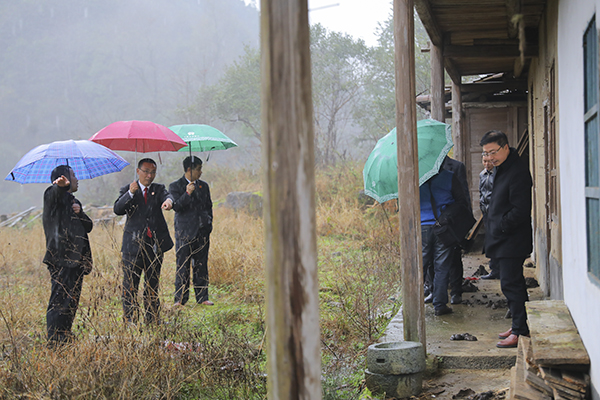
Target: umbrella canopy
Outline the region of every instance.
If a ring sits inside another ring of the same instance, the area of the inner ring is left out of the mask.
[[[369,156],[363,170],[364,187],[365,193],[380,203],[393,199],[398,197],[398,190],[396,128],[378,141],[375,147]],[[442,163],[445,157],[453,146],[450,126],[434,120],[426,119],[417,122],[418,155],[419,165],[419,186],[438,173]]]
[[[419,167],[419,187],[436,174],[438,174],[444,159],[453,146],[451,130],[451,126],[447,124],[431,119],[425,119],[417,122],[418,153]]]
[[[198,124],[185,124],[181,125],[176,125],[168,127],[186,142],[188,147],[179,149],[180,152],[187,151],[203,152],[217,150],[225,150],[232,147],[237,147],[237,144],[223,133],[217,129],[208,125]]]
[[[176,151],[186,146],[186,143],[177,135],[172,131],[166,127],[149,121],[137,121],[120,121],[110,124],[93,135],[89,140],[103,145],[113,150],[117,150],[132,151],[144,153],[149,152],[172,151]]]
[[[4,180],[22,183],[51,183],[51,172],[58,165],[69,165],[74,171],[78,179],[88,179],[114,172],[120,171],[130,163],[109,149],[99,144],[86,140],[66,140],[41,145],[26,153]]]

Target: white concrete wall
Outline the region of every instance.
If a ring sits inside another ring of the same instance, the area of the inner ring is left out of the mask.
[[[585,187],[584,142],[583,52],[582,41],[585,30],[596,12],[596,26],[600,27],[600,0],[561,0],[559,4],[558,31],[558,49],[559,149],[562,226],[562,241],[564,292],[565,301],[571,313],[591,359],[591,371],[594,399],[599,400],[600,383],[600,287],[588,277],[587,268],[586,235],[586,217],[584,187]]]

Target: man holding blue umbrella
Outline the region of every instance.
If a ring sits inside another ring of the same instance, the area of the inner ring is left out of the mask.
[[[78,306],[82,287],[83,277],[91,272],[92,266],[92,256],[88,236],[93,227],[93,222],[84,212],[81,203],[71,194],[78,190],[78,180],[73,170],[68,165],[61,165],[53,169],[51,175],[52,185],[44,193],[43,225],[46,239],[46,251],[43,261],[47,266],[51,276],[51,294],[47,310],[47,331],[49,347],[54,347],[59,344],[69,342],[72,338],[71,329]]]

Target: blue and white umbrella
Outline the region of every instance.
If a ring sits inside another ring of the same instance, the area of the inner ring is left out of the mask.
[[[105,146],[86,140],[67,140],[54,142],[36,147],[23,156],[10,173],[6,176],[5,180],[18,182],[22,184],[29,183],[51,183],[50,175],[53,169],[60,165],[67,165],[71,167],[79,180],[88,179],[119,171],[130,164],[120,156]]]

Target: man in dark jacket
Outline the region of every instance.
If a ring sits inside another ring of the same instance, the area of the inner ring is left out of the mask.
[[[156,164],[151,158],[146,158],[139,161],[137,169],[138,180],[121,188],[118,199],[114,202],[114,212],[118,215],[127,215],[122,242],[123,286],[122,300],[123,300],[124,317],[127,322],[137,323],[139,311],[137,295],[140,280],[143,272],[145,277],[144,293],[145,323],[158,323],[160,304],[158,295],[160,275],[164,253],[172,248],[173,244],[162,210],[171,210],[173,202],[173,198],[162,184],[153,183],[157,169]]]
[[[73,170],[68,165],[62,165],[55,168],[51,174],[52,185],[44,192],[43,224],[46,241],[46,251],[43,261],[47,266],[51,276],[51,294],[47,310],[47,333],[50,348],[60,343],[69,342],[72,338],[71,330],[78,306],[82,287],[83,277],[91,272],[92,266],[92,256],[88,236],[93,227],[93,221],[83,212],[82,205],[72,194],[78,190],[78,181]]]
[[[213,305],[208,296],[208,287],[209,281],[207,263],[210,244],[209,240],[212,229],[212,202],[209,187],[207,183],[199,179],[202,173],[202,162],[200,158],[191,155],[183,160],[184,176],[169,185],[169,191],[174,198],[176,250],[177,268],[175,286],[175,305],[185,305],[189,298],[190,274],[190,268],[193,267],[193,283],[196,303],[206,305]]]
[[[423,266],[433,265],[434,273],[432,290],[434,310],[436,317],[454,312],[451,308],[447,306],[448,298],[449,271],[451,266],[454,248],[446,246],[434,233],[433,228],[437,218],[446,206],[456,203],[462,203],[466,207],[466,198],[456,174],[445,169],[441,169],[439,173],[420,186],[420,198]]]
[[[487,227],[487,213],[491,199],[495,172],[494,166],[489,157],[483,157],[482,161],[484,168],[480,173],[479,194],[480,192],[480,209],[482,213],[484,225]],[[481,277],[481,279],[499,279],[500,275],[495,259],[490,259],[489,265],[490,269],[490,273]]]
[[[502,290],[507,299],[512,316],[512,328],[498,335],[501,341],[496,344],[499,348],[517,347],[519,335],[529,335],[525,305],[528,295],[523,274],[523,263],[532,251],[532,233],[531,218],[532,196],[532,179],[527,166],[521,159],[515,149],[509,147],[506,135],[500,131],[488,131],[480,141],[483,151],[483,156],[489,157],[495,167],[494,185],[487,213],[485,244],[486,257],[496,259],[499,270]]]
[[[454,247],[449,275],[449,282],[451,298],[451,304],[462,304],[462,289],[464,269],[462,259],[462,247],[459,245]],[[469,186],[467,179],[466,168],[464,163],[446,156],[442,164],[442,168],[454,173],[457,178],[466,200],[466,204],[469,211],[472,213],[472,209]]]

